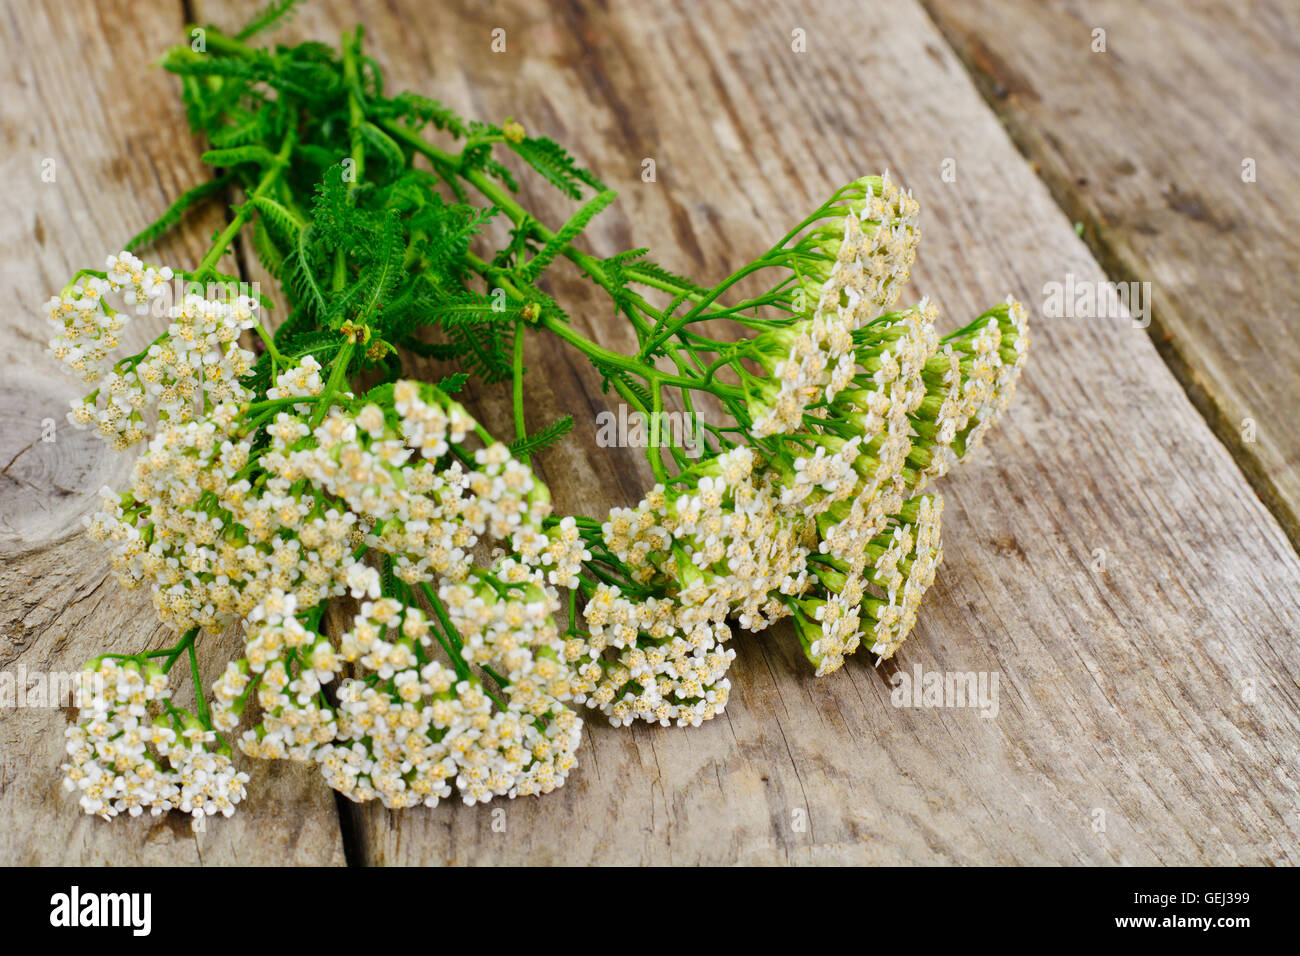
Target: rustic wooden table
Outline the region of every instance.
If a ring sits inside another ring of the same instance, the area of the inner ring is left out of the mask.
[[[580,769],[558,794],[508,803],[503,833],[484,809],[448,803],[428,812],[344,806],[307,770],[253,765],[255,795],[234,818],[193,833],[186,819],[100,821],[82,816],[59,785],[64,710],[0,709],[0,863],[1292,863],[1300,861],[1300,557],[1300,345],[1292,334],[1300,288],[1299,23],[1294,4],[823,2],[420,3],[312,3],[279,36],[330,39],[360,20],[394,84],[431,92],[472,116],[518,118],[575,149],[622,197],[596,224],[588,242],[602,254],[645,243],[669,266],[711,283],[754,255],[842,181],[888,167],[923,201],[925,237],[913,284],[957,317],[1014,293],[1037,314],[1030,363],[1012,411],[972,464],[944,479],[946,563],[898,663],[873,670],[865,660],[815,680],[786,632],[741,638],[726,716],[693,730],[588,725]],[[244,21],[252,3],[11,0],[2,12],[0,262],[10,306],[0,321],[0,667],[11,673],[76,669],[91,652],[167,642],[144,594],[122,592],[79,527],[101,485],[122,480],[128,466],[61,418],[77,387],[45,357],[40,304],[75,268],[94,263],[204,175],[170,76],[149,65],[193,19],[231,27]],[[539,463],[560,505],[594,513],[635,500],[650,477],[634,453],[595,448],[595,427],[582,428]],[[891,707],[889,677],[916,668],[998,674],[1001,706],[992,720],[973,710]],[[606,405],[591,370],[549,341],[528,341],[539,421],[571,410],[581,422]],[[1152,321],[1043,315],[1046,283],[1151,282]],[[616,348],[631,345],[576,276],[555,285],[586,333]],[[166,260],[192,266],[221,217],[209,208],[163,245]],[[508,396],[489,389],[471,402],[492,426],[506,429]],[[642,158],[656,159],[657,182],[641,182]],[[489,48],[496,27],[507,30],[507,53]],[[550,195],[526,198],[560,218]],[[256,279],[253,262],[224,264]]]

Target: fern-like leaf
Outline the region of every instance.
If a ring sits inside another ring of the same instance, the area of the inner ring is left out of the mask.
[[[268,231],[264,220],[260,218],[255,221],[253,228],[253,245],[259,261],[272,276],[278,279],[283,275],[284,261],[283,255]]]
[[[246,163],[255,163],[264,168],[276,165],[279,161],[271,151],[264,147],[256,145],[250,145],[219,149],[208,150],[200,157],[203,162],[216,167],[231,167]]]
[[[448,328],[448,333],[455,343],[461,347],[460,358],[462,363],[489,384],[506,380],[511,377],[513,369],[510,358],[513,340],[510,326],[487,325],[483,326],[456,325]]]
[[[403,275],[403,232],[400,220],[395,211],[389,211],[379,235],[378,244],[371,264],[363,271],[359,284],[364,285],[366,292],[358,311],[359,322],[369,322],[372,316],[382,311]]]
[[[572,415],[566,415],[561,418],[530,435],[512,442],[509,447],[512,454],[516,457],[524,457],[541,452],[554,445],[573,429],[574,421]]]
[[[427,343],[409,336],[398,344],[417,355],[428,358],[439,360],[449,360],[456,359],[465,353],[463,347],[455,343]]]
[[[277,236],[285,243],[296,242],[305,224],[295,212],[268,197],[256,196],[251,201],[264,220],[268,220]]]
[[[230,180],[230,173],[198,185],[180,195],[157,220],[129,240],[124,247],[128,251],[134,251],[151,244],[179,222],[185,211],[201,200],[218,192],[225,187]]]
[[[252,17],[249,21],[236,35],[236,40],[245,41],[257,34],[285,20],[301,0],[272,0]]]
[[[415,121],[417,127],[429,122],[436,128],[447,132],[456,138],[462,138],[468,134],[468,126],[460,116],[440,102],[412,92],[403,92],[389,101],[392,115]]]
[[[308,244],[308,237],[313,227],[309,226],[299,231],[295,245],[286,260],[285,278],[295,297],[295,301],[310,309],[317,316],[323,316],[328,310],[327,299],[314,273],[311,250]]]
[[[406,164],[406,156],[401,147],[387,134],[373,124],[366,121],[361,127],[361,135],[367,146],[367,157],[373,153],[383,160],[390,170],[397,171],[403,169]]]
[[[507,140],[507,145],[545,178],[572,199],[581,199],[583,185],[599,191],[607,189],[594,174],[578,165],[574,159],[562,146],[546,137],[535,137],[516,142]]]
[[[586,227],[595,216],[615,200],[617,194],[611,190],[603,190],[582,206],[544,246],[537,254],[517,272],[525,282],[532,283],[550,264]]]

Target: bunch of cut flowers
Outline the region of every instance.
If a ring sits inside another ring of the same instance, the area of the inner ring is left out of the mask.
[[[468,804],[555,790],[575,767],[584,710],[598,711],[613,724],[700,725],[726,708],[735,634],[781,626],[822,676],[857,652],[890,659],[910,634],[940,562],[943,502],[930,485],[975,449],[1010,403],[1027,351],[1026,311],[1011,299],[944,335],[933,302],[898,305],[919,245],[918,202],[884,175],[844,185],[760,256],[711,288],[666,269],[640,248],[597,259],[574,243],[615,195],[558,144],[514,122],[476,123],[417,93],[389,95],[358,27],[338,44],[255,47],[249,42],[293,5],[276,3],[234,36],[206,27],[204,50],[178,46],[166,58],[213,173],[98,269],[82,269],[47,303],[53,357],[92,388],[68,415],[135,458],[128,487],[107,490],[89,526],[125,587],[148,589],[160,620],[179,636],[174,647],[92,659],[93,687],[67,737],[66,783],[89,814],[231,813],[248,794],[237,756],[312,764],[335,791],[392,808],[435,805],[455,792]],[[580,352],[621,400],[652,423],[646,454],[655,481],[638,503],[598,516],[558,513],[530,461],[573,428],[571,416],[527,431],[523,340],[550,334]],[[617,353],[582,335],[540,283],[561,258],[587,276],[637,338],[636,354]],[[192,272],[139,256],[196,204],[231,195],[229,223]],[[519,204],[507,152],[579,205],[554,231]],[[516,433],[492,436],[454,397],[476,383],[511,382]],[[217,266],[241,238],[280,285],[287,314],[272,322],[270,299]],[[229,627],[240,631],[242,650],[210,687],[200,681],[200,655]],[[657,426],[666,407],[681,408],[701,423],[696,448]],[[157,335],[139,353],[115,358],[134,321]],[[190,710],[171,694],[179,662],[192,683]],[[435,382],[417,373],[428,357],[460,369]]]

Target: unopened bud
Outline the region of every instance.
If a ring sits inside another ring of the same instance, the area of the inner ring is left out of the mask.
[[[514,143],[519,143],[523,141],[526,135],[525,127],[513,119],[509,119],[504,123],[502,132],[507,141]]]

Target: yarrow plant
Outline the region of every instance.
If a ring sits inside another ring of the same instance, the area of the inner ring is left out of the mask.
[[[861,648],[883,661],[903,646],[941,562],[942,499],[929,486],[975,449],[1010,402],[1028,347],[1026,311],[1012,299],[943,336],[931,301],[899,307],[920,238],[917,201],[883,175],[845,185],[758,258],[710,289],[666,270],[639,248],[598,260],[573,244],[614,195],[552,140],[529,137],[520,123],[470,123],[435,101],[407,92],[390,97],[357,29],[335,50],[318,43],[255,49],[247,41],[293,6],[280,1],[234,37],[206,28],[206,50],[173,49],[163,64],[180,77],[189,122],[213,147],[204,157],[217,171],[97,270],[83,269],[47,304],[53,355],[95,390],[73,404],[69,420],[136,454],[128,489],[107,490],[88,530],[108,547],[119,580],[150,591],[160,619],[181,637],[172,648],[92,660],[103,687],[69,730],[66,781],[89,814],[231,813],[246,792],[234,755],[312,764],[339,793],[394,808],[549,793],[575,768],[584,707],[615,724],[697,725],[723,712],[732,691],[733,630],[760,632],[783,620],[817,675],[830,674]],[[704,422],[703,455],[652,427],[646,456],[656,481],[638,504],[597,516],[558,514],[529,461],[572,428],[570,417],[528,433],[522,343],[526,334],[554,335],[584,355],[618,396],[654,423],[670,402]],[[599,287],[639,341],[635,355],[618,354],[581,335],[538,282],[557,259],[566,259]],[[195,271],[145,263],[137,252],[179,221],[190,204],[237,186],[245,195]],[[574,201],[594,192],[559,230],[551,231],[515,201],[516,179],[496,151],[508,150]],[[451,396],[472,380],[513,383],[514,441],[499,442]],[[289,314],[277,324],[264,319],[271,303],[216,267],[240,234],[281,284]],[[207,689],[200,680],[199,647],[232,625],[242,634],[242,650]],[[423,356],[457,362],[462,370],[436,384],[409,375],[405,363]],[[113,361],[131,320],[164,328],[141,352]],[[195,699],[192,713],[173,703],[168,675],[186,657]],[[494,251],[483,227],[508,219],[508,238]],[[463,148],[453,153],[422,135],[430,125]]]
[[[80,722],[68,729],[67,753],[70,761],[63,766],[67,788],[80,792],[79,804],[88,813],[110,818],[122,812],[139,817],[147,808],[153,816],[175,808],[199,818],[219,813],[229,818],[246,793],[247,774],[234,769],[230,749],[205,722],[171,704],[167,669],[183,648],[167,654],[162,668],[147,657],[144,661],[107,655],[88,665],[103,689],[87,704],[82,705]]]

